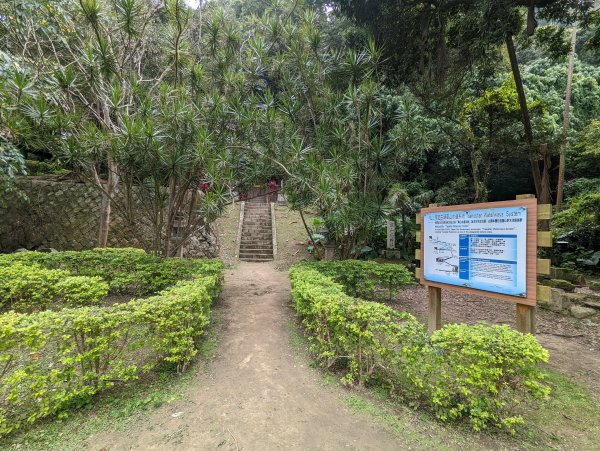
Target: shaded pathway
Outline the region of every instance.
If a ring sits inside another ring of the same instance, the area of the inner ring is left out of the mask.
[[[181,400],[160,408],[144,421],[134,425],[127,431],[93,437],[88,449],[234,449],[257,450],[324,449],[389,450],[402,448],[402,440],[393,436],[375,419],[366,414],[352,414],[341,401],[339,388],[322,384],[322,377],[316,370],[306,367],[306,362],[294,353],[290,345],[289,319],[292,313],[289,306],[290,287],[287,274],[275,270],[271,263],[252,263],[242,262],[237,269],[227,271],[224,294],[216,307],[223,328],[218,354],[206,374],[198,374]]]

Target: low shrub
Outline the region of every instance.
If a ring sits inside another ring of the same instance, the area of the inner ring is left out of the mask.
[[[344,382],[375,382],[386,385],[400,396],[433,410],[439,419],[449,421],[464,419],[476,430],[494,426],[510,429],[523,421],[513,410],[515,406],[531,398],[545,397],[547,390],[541,383],[543,376],[537,365],[548,360],[548,354],[533,336],[521,334],[505,326],[486,326],[448,325],[428,338],[423,326],[410,314],[398,312],[388,306],[351,297],[343,291],[344,287],[327,276],[306,265],[298,265],[290,269],[294,305],[307,330],[312,349],[323,366],[339,365],[345,371]]]
[[[311,349],[325,366],[331,366],[336,363],[343,363],[346,370],[345,381],[363,383],[375,377],[381,376],[380,371],[386,367],[386,361],[393,352],[395,360],[407,362],[413,359],[412,351],[423,346],[427,336],[422,325],[411,314],[398,312],[391,308],[376,302],[360,301],[343,293],[342,286],[323,274],[308,268],[296,267],[291,269],[292,291],[296,309],[303,318],[303,322],[310,334]]]
[[[78,306],[99,304],[107,294],[109,289],[108,284],[99,277],[71,276],[68,271],[47,269],[36,264],[28,265],[21,263],[15,263],[9,266],[0,266],[0,308],[4,307],[22,313],[31,313],[44,310],[53,306]]]
[[[166,288],[184,279],[191,279],[194,274],[219,274],[221,270],[221,265],[212,260],[190,259],[181,259],[177,258],[163,259],[139,249],[131,248],[99,248],[94,250],[55,252],[48,253],[31,251],[0,255],[0,267],[9,266],[16,263],[27,264],[36,264],[48,269],[64,270],[73,275],[93,277],[100,277],[108,283],[111,293],[119,294],[149,295]]]
[[[532,335],[524,335],[506,325],[485,326],[481,325],[449,324],[434,333],[430,339],[435,346],[436,370],[430,374],[435,383],[426,385],[430,390],[428,397],[439,418],[443,420],[455,420],[466,417],[473,428],[478,431],[489,425],[511,429],[516,425],[524,423],[520,416],[512,414],[517,406],[531,396],[538,399],[546,397],[550,390],[542,384],[543,376],[537,365],[548,360],[548,353]]]
[[[45,309],[53,302],[57,295],[56,284],[62,279],[69,277],[69,273],[65,271],[55,270],[48,270],[38,265],[28,265],[20,263],[16,263],[9,266],[0,266],[0,307],[7,307],[19,312],[28,312]]]
[[[55,286],[58,298],[62,302],[73,307],[84,306],[99,305],[107,295],[109,290],[108,284],[101,278],[97,276],[90,277],[84,276],[70,276],[58,282]]]
[[[108,307],[85,307],[55,311],[51,310],[29,315],[11,312],[0,315],[0,436],[36,420],[56,413],[72,405],[84,402],[97,393],[118,383],[135,379],[161,362],[169,362],[181,372],[196,354],[198,340],[209,320],[210,306],[213,298],[220,290],[221,274],[204,275],[197,274],[197,280],[181,282],[154,296]],[[215,269],[223,266],[219,261],[210,266]]]
[[[303,266],[311,268],[330,277],[335,281],[341,284],[348,295],[368,299],[384,299],[391,300],[401,287],[412,283],[412,275],[406,267],[398,264],[380,264],[374,261],[352,260],[341,260],[337,261],[324,261],[304,263]]]

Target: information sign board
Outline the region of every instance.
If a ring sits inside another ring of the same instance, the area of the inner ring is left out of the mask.
[[[536,283],[537,263],[537,236],[538,206],[535,198],[523,198],[518,200],[447,206],[432,205],[421,210],[418,220],[422,230],[419,234],[421,267],[419,271],[421,284],[431,287],[444,288],[510,301],[524,305],[535,306],[537,301]]]
[[[444,211],[423,214],[423,276],[425,280],[524,298],[527,296],[527,208],[525,206]]]

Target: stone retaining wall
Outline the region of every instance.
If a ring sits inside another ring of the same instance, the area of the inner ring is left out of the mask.
[[[0,252],[11,252],[20,248],[30,249],[44,247],[50,247],[59,250],[81,250],[96,247],[98,234],[101,195],[97,188],[88,184],[72,181],[62,181],[40,177],[31,177],[18,183],[27,197],[27,201],[16,197],[6,199],[5,207],[0,207]],[[119,212],[113,209],[108,245],[112,247],[143,247],[139,234],[148,233],[137,227],[129,227]]]

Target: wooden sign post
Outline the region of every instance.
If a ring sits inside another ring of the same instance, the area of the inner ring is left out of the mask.
[[[422,246],[416,250],[415,258],[421,261],[421,267],[415,272],[421,284],[428,286],[429,300],[428,329],[431,334],[441,327],[442,288],[451,290],[509,301],[516,304],[516,328],[523,333],[535,333],[535,310],[537,302],[548,302],[550,298],[550,288],[537,285],[537,274],[548,274],[550,270],[550,261],[537,258],[537,247],[550,247],[552,243],[550,231],[538,231],[537,222],[551,219],[551,205],[538,205],[534,195],[521,195],[514,201],[508,201],[441,207],[435,204],[421,210],[417,217],[417,224],[421,226],[421,232],[417,232],[417,240]]]

